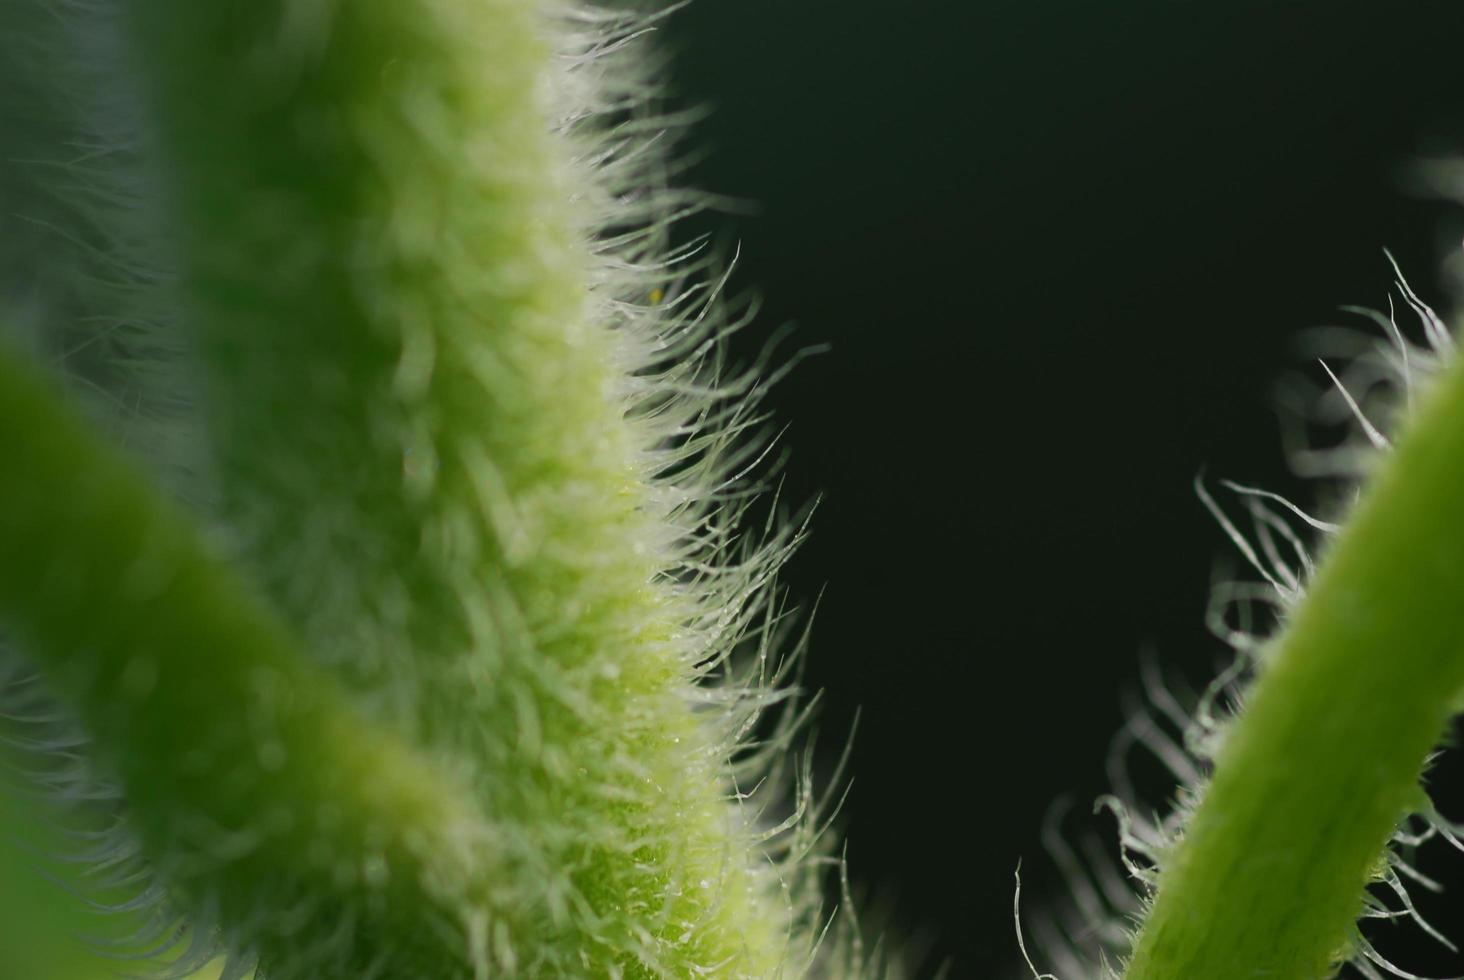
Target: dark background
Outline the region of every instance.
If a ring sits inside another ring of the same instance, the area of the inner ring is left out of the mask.
[[[1295,343],[1301,328],[1346,321],[1339,304],[1385,305],[1391,276],[1380,249],[1392,248],[1419,292],[1445,307],[1442,266],[1464,227],[1455,207],[1411,192],[1404,171],[1417,158],[1464,149],[1464,8],[1456,2],[1042,2],[1038,0],[698,0],[663,25],[677,100],[712,109],[688,142],[699,154],[690,183],[755,203],[755,210],[701,221],[743,246],[736,286],[759,289],[765,312],[737,344],[747,357],[782,323],[795,323],[794,345],[832,344],[832,351],[802,364],[771,398],[779,420],[792,422],[786,498],[822,496],[811,539],[785,577],[794,595],[810,600],[827,583],[814,634],[809,683],[828,692],[821,730],[831,752],[862,705],[846,824],[853,878],[893,902],[899,930],[934,937],[933,962],[953,957],[955,977],[1017,976],[1011,914],[1012,872],[1024,856],[1024,908],[1036,907],[1059,886],[1037,836],[1049,803],[1066,792],[1083,804],[1104,789],[1104,757],[1146,644],[1174,668],[1201,680],[1224,655],[1201,623],[1210,578],[1226,545],[1190,489],[1198,469],[1311,498],[1288,473],[1278,437],[1273,386],[1289,372],[1310,372]],[[1460,959],[1384,936],[1404,967],[1460,973]],[[1464,896],[1438,906],[1444,930],[1464,937]]]

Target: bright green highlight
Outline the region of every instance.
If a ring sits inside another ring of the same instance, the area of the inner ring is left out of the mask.
[[[1242,714],[1232,723],[1202,803],[1163,868],[1156,897],[1125,975],[1128,980],[1234,980],[1243,976],[1314,980],[1331,975],[1340,957],[1347,956],[1365,891],[1397,822],[1420,805],[1419,772],[1455,710],[1464,681],[1464,400],[1464,364],[1456,361],[1442,375],[1381,467],[1283,633],[1275,640]]]

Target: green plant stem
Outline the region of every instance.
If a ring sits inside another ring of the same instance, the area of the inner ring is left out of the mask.
[[[76,708],[107,770],[121,776],[133,829],[186,900],[209,895],[219,922],[246,935],[265,961],[301,962],[301,924],[257,917],[260,904],[308,915],[311,929],[343,936],[326,961],[307,963],[320,977],[358,977],[385,963],[400,976],[471,976],[466,934],[455,943],[444,937],[469,928],[458,916],[491,881],[492,842],[483,839],[482,824],[439,767],[359,720],[329,680],[298,655],[294,641],[229,569],[211,557],[187,521],[62,406],[59,393],[41,384],[12,356],[0,350],[0,439],[12,477],[0,481],[0,612],[56,690]]]
[[[1310,980],[1330,975],[1340,957],[1348,955],[1366,885],[1379,869],[1386,841],[1402,817],[1420,807],[1420,773],[1464,689],[1464,398],[1464,362],[1456,360],[1438,380],[1381,466],[1300,604],[1263,659],[1261,675],[1221,747],[1212,781],[1162,871],[1155,900],[1125,975],[1128,980],[1229,980],[1250,976]]]
[[[59,853],[69,845],[59,827],[55,808],[33,798],[34,788],[16,784],[9,773],[0,773],[0,921],[6,924],[0,936],[0,976],[46,980],[115,980],[119,964],[78,940],[87,935],[98,943],[125,939],[126,930],[140,925],[130,917],[106,914],[85,904],[72,890],[88,887],[83,872],[73,868],[58,873],[54,863],[45,860],[43,855]],[[23,762],[8,751],[0,753],[0,766],[13,766]]]
[[[180,244],[185,319],[196,336],[221,523],[235,531],[241,563],[315,659],[385,726],[453,760],[502,844],[506,865],[487,909],[495,971],[531,975],[689,975],[700,970],[752,975],[799,970],[790,908],[803,901],[765,858],[730,782],[735,708],[718,715],[695,682],[698,666],[726,656],[760,575],[738,578],[678,565],[704,530],[695,509],[673,513],[666,502],[707,488],[651,486],[679,422],[634,418],[645,352],[663,339],[616,326],[590,286],[610,264],[595,258],[592,210],[604,192],[592,167],[574,161],[601,145],[560,125],[599,76],[573,78],[563,53],[564,7],[547,0],[266,0],[245,4],[144,0],[132,6],[131,41],[152,111],[171,239]]]

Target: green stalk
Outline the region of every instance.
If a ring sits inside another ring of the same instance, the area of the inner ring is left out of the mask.
[[[1437,381],[1371,483],[1290,621],[1270,647],[1244,710],[1230,726],[1205,797],[1163,866],[1156,896],[1125,974],[1127,980],[1230,980],[1241,976],[1306,980],[1327,977],[1350,952],[1365,888],[1379,868],[1386,842],[1402,818],[1421,807],[1420,774],[1464,690],[1464,400],[1464,363],[1456,360]]]
[[[176,304],[193,343],[209,451],[196,503],[229,561],[211,559],[193,530],[6,365],[3,437],[19,479],[0,490],[6,551],[47,556],[42,577],[17,561],[0,571],[0,602],[121,780],[130,822],[176,904],[242,960],[257,955],[271,980],[388,977],[799,975],[811,964],[817,862],[799,863],[818,836],[791,820],[769,846],[742,794],[766,774],[735,761],[755,703],[777,701],[756,675],[730,691],[705,683],[757,615],[773,560],[729,561],[715,500],[728,469],[705,462],[733,437],[699,425],[716,398],[685,395],[697,377],[648,378],[663,350],[693,352],[706,336],[666,320],[651,289],[613,278],[647,255],[599,256],[596,236],[647,217],[580,158],[604,148],[579,114],[640,92],[632,71],[602,85],[594,67],[572,78],[563,55],[571,24],[607,40],[549,0],[263,0],[257,3],[143,0],[127,6],[128,49],[151,117],[142,138],[180,278]]]
[[[280,964],[278,976],[358,977],[385,964],[402,976],[467,976],[472,964],[465,909],[479,908],[495,874],[492,840],[458,786],[437,765],[362,721],[327,677],[299,656],[297,644],[235,574],[210,555],[186,520],[61,405],[58,393],[39,384],[12,356],[0,357],[0,441],[18,478],[0,483],[0,610],[56,691],[72,704],[95,743],[103,770],[119,776],[126,792],[129,823],[183,902],[208,902],[215,926],[246,936],[264,964]]]

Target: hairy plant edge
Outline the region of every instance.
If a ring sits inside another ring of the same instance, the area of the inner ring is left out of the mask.
[[[741,437],[753,413],[717,401],[756,393],[751,378],[704,393],[721,322],[665,252],[664,215],[681,205],[657,184],[659,121],[636,109],[652,92],[635,70],[602,84],[607,49],[630,50],[638,15],[536,2],[356,4],[333,11],[304,1],[231,9],[159,2],[128,5],[132,59],[153,113],[136,134],[157,201],[174,220],[157,238],[182,271],[178,302],[200,357],[186,387],[204,392],[214,471],[202,517],[309,657],[336,679],[373,726],[419,748],[480,802],[471,837],[495,840],[498,887],[430,912],[447,956],[351,925],[418,870],[307,832],[318,865],[370,871],[310,896],[288,877],[222,887],[288,824],[319,825],[340,815],[307,795],[239,827],[199,820],[193,836],[147,837],[160,922],[183,911],[205,953],[219,942],[240,972],[257,956],[271,979],[411,967],[436,977],[456,971],[677,973],[693,968],[762,976],[805,972],[819,943],[823,823],[803,781],[796,819],[761,828],[756,815],[782,790],[789,725],[753,753],[738,747],[761,707],[782,702],[772,647],[783,627],[766,585],[789,542],[780,534],[762,551],[741,548],[729,532],[739,510],[713,502],[747,495],[738,479],[757,447]],[[260,762],[277,767],[295,743],[270,733],[271,708],[257,704]],[[750,628],[762,654],[745,669],[726,671],[731,649]],[[583,120],[597,98],[623,117],[608,136]],[[601,254],[602,230],[640,225],[641,231]],[[278,908],[310,910],[304,934]],[[602,151],[628,134],[635,136],[621,156]]]
[[[1455,359],[1424,393],[1279,635],[1268,643],[1244,709],[1227,727],[1209,784],[1161,865],[1153,904],[1145,915],[1124,975],[1130,980],[1266,975],[1323,978],[1354,951],[1356,921],[1388,841],[1402,819],[1421,809],[1419,780],[1427,755],[1439,740],[1464,688],[1464,609],[1451,599],[1464,587],[1464,502],[1455,491],[1464,477],[1464,366]]]

